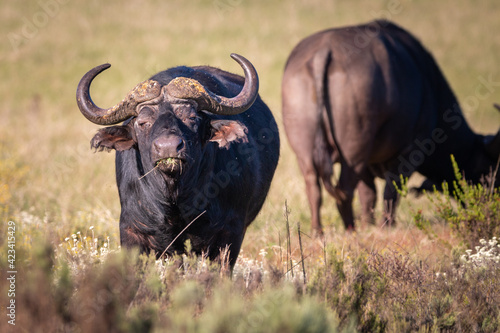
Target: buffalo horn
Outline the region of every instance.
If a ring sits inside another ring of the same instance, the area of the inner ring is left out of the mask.
[[[92,81],[97,75],[111,66],[110,64],[103,64],[92,69],[83,76],[78,85],[76,94],[78,107],[83,115],[92,122],[101,125],[111,125],[119,123],[132,116],[137,115],[136,107],[139,103],[150,100],[159,96],[161,92],[161,86],[158,82],[151,80],[144,81],[136,86],[119,104],[107,109],[102,109],[95,105],[90,96],[89,90]]]
[[[224,115],[235,115],[243,112],[250,108],[257,98],[259,85],[257,72],[251,62],[239,55],[234,53],[230,55],[243,69],[245,76],[245,80],[244,85],[241,91],[237,96],[230,98],[217,95],[206,89],[196,80],[184,77],[178,77],[172,80],[166,87],[166,93],[172,97],[182,99],[191,99],[197,102],[200,110],[205,110],[215,114]]]

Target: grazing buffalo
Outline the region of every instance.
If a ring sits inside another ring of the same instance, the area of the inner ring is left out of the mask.
[[[98,108],[90,98],[89,91],[92,80],[111,65],[107,64],[96,67],[83,76],[77,88],[77,102],[81,112],[89,120],[100,125],[114,125],[124,121],[121,125],[104,127],[91,139],[91,145],[96,151],[116,149],[116,177],[121,204],[120,227],[121,244],[127,248],[138,247],[143,252],[154,251],[159,257],[163,254],[183,253],[185,241],[190,240],[193,252],[203,254],[214,260],[221,260],[219,251],[229,249],[229,264],[234,266],[247,228],[261,209],[269,189],[279,157],[279,136],[276,123],[270,110],[258,95],[258,76],[252,64],[241,56],[232,53],[232,57],[243,67],[245,78],[209,66],[187,67],[175,67],[159,73],[137,86],[118,104],[108,109]]]
[[[282,83],[283,120],[289,142],[296,155],[305,180],[312,218],[312,227],[318,234],[322,232],[319,210],[321,203],[320,179],[326,189],[335,199],[346,229],[354,229],[352,203],[354,189],[358,188],[364,219],[373,223],[373,211],[376,200],[375,177],[385,178],[383,223],[392,224],[398,195],[392,182],[400,183],[400,175],[407,177],[416,171],[427,177],[427,184],[440,184],[444,181],[452,181],[454,177],[450,155],[454,155],[458,165],[470,181],[477,182],[495,166],[500,154],[500,134],[485,136],[474,133],[466,122],[457,100],[435,61],[417,39],[403,29],[388,21],[375,21],[364,25],[326,30],[305,38],[294,48],[287,62]],[[332,165],[339,161],[341,170],[338,182],[335,186],[331,183]]]

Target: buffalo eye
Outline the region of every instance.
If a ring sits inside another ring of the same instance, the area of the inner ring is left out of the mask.
[[[195,122],[200,118],[196,115],[190,115],[188,118],[188,120],[192,122]]]
[[[196,114],[195,113],[189,115],[183,119],[184,124],[185,124],[189,127],[194,131],[197,131],[198,127],[198,123],[200,119],[200,117]]]
[[[150,108],[146,107],[142,109],[137,117],[136,122],[135,122],[137,127],[142,131],[147,130],[152,126],[152,118],[151,118],[154,111]]]
[[[146,130],[150,128],[151,126],[151,122],[148,120],[139,120],[137,121],[136,122],[138,127],[142,130]]]

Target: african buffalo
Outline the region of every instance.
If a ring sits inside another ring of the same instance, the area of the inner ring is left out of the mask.
[[[375,21],[364,25],[332,29],[316,33],[304,39],[293,49],[285,68],[282,84],[282,108],[284,125],[289,142],[296,155],[304,178],[312,216],[312,227],[318,234],[322,232],[319,210],[321,203],[320,179],[328,192],[334,197],[346,229],[355,229],[352,206],[353,193],[357,185],[363,212],[363,219],[374,223],[373,211],[376,200],[375,177],[385,178],[383,223],[393,224],[394,211],[398,197],[392,182],[400,183],[400,175],[407,177],[416,171],[427,177],[427,184],[439,184],[455,180],[450,157],[452,153],[468,181],[477,182],[496,165],[500,152],[500,134],[485,136],[474,133],[468,125],[455,96],[435,61],[418,40],[405,30],[388,21]],[[332,165],[339,161],[341,168],[338,183],[334,186],[331,181]]]
[[[272,113],[258,95],[258,75],[252,64],[242,56],[231,54],[242,67],[246,78],[212,67],[205,66],[172,68],[161,72],[135,87],[122,102],[108,109],[98,108],[90,98],[89,91],[92,80],[111,65],[107,64],[96,67],[83,76],[77,88],[77,101],[81,112],[89,120],[100,125],[113,125],[126,121],[121,125],[101,128],[91,141],[91,145],[96,151],[116,149],[116,178],[121,203],[120,230],[121,244],[127,248],[137,247],[146,254],[154,250],[158,257],[164,254],[183,253],[185,241],[189,239],[194,253],[207,255],[211,260],[220,260],[220,249],[229,249],[229,264],[234,266],[247,228],[259,212],[267,195],[279,157],[279,136],[277,126]]]

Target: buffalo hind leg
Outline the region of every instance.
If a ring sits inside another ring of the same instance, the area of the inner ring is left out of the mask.
[[[363,224],[375,225],[375,216],[374,212],[377,198],[375,182],[372,176],[367,177],[358,183],[357,189],[362,210],[361,220]]]
[[[311,214],[311,224],[312,230],[315,235],[319,236],[323,235],[320,213],[320,208],[322,203],[321,184],[320,186],[319,176],[313,165],[311,165],[306,167],[302,170],[304,177],[306,185],[306,193],[308,198]]]
[[[352,203],[354,191],[359,179],[354,170],[345,163],[342,163],[340,176],[337,188],[337,207],[338,209],[347,231],[354,231],[355,228],[354,223],[354,219]]]

